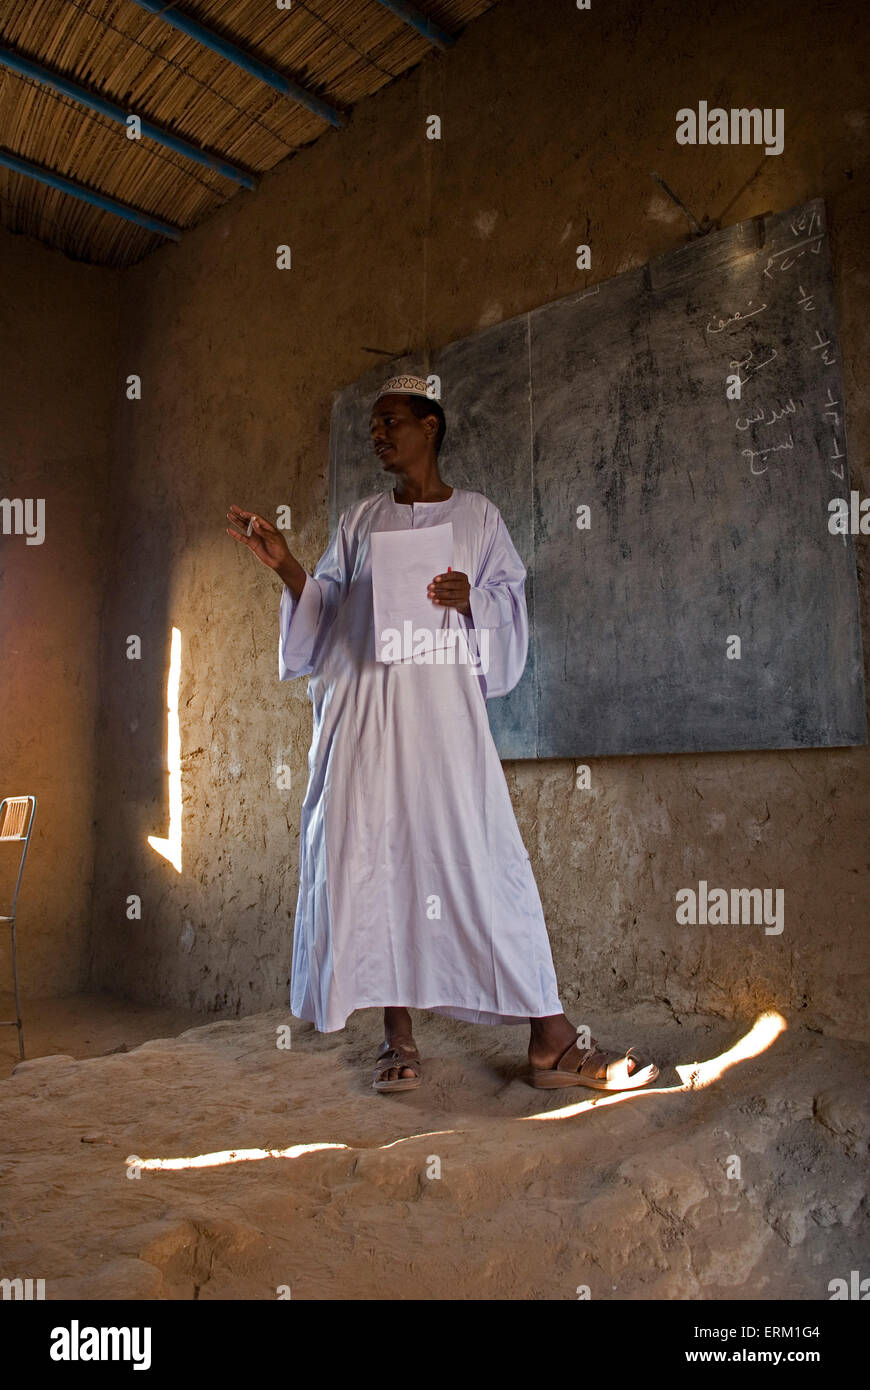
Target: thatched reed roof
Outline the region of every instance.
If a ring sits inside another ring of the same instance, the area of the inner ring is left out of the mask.
[[[323,119],[130,0],[4,0],[0,8],[0,47],[67,79],[255,175],[268,170],[331,127]],[[124,125],[39,81],[0,64],[0,154],[22,158],[182,230],[198,224],[232,196],[251,196],[228,178],[148,138],[128,140]],[[195,19],[343,113],[421,61],[431,49],[430,42],[377,0],[293,0],[290,9],[279,9],[275,0],[168,0],[164,8]],[[114,267],[130,266],[166,241],[163,236],[34,180],[23,172],[0,165],[0,223],[11,231],[36,237],[74,258]],[[420,0],[414,8],[451,36],[489,8],[495,0]]]

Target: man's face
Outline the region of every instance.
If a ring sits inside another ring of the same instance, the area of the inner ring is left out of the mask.
[[[408,466],[425,461],[428,453],[430,439],[434,438],[435,420],[431,417],[421,420],[414,415],[405,396],[398,394],[391,394],[380,398],[373,408],[370,419],[370,434],[373,447],[385,471],[404,472]]]

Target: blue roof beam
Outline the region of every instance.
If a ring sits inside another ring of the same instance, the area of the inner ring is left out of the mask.
[[[449,48],[455,41],[455,37],[440,29],[433,21],[416,9],[415,5],[399,0],[377,0],[377,2],[394,14],[405,23],[417,30],[430,44],[442,49]]]
[[[257,78],[293,101],[304,106],[322,119],[335,127],[341,127],[344,123],[338,111],[313,93],[306,90],[238,46],[200,23],[166,4],[166,0],[130,0],[134,4],[207,47],[238,67]]]
[[[20,54],[0,47],[0,64],[20,74],[48,86],[79,103],[123,125],[127,125],[130,116],[135,116],[139,121],[142,134],[181,155],[249,189],[254,189],[258,181],[250,173],[154,124],[134,111],[130,111],[111,101],[88,90],[59,73],[47,69]]]
[[[0,149],[0,166],[6,167],[33,179],[127,220],[131,221],[148,230],[175,241],[180,241],[181,230],[133,207],[110,197],[3,149]]]

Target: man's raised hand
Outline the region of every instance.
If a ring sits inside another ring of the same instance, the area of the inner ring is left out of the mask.
[[[291,555],[281,532],[273,525],[258,514],[246,510],[236,505],[232,505],[227,513],[227,518],[241,530],[227,529],[227,534],[248,547],[263,564],[274,570],[280,569]],[[246,535],[249,524],[253,521],[251,536]]]

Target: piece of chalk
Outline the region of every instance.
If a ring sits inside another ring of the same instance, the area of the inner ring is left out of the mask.
[[[247,536],[250,537],[252,533],[254,524],[254,517],[252,517],[248,525],[246,533]]]

